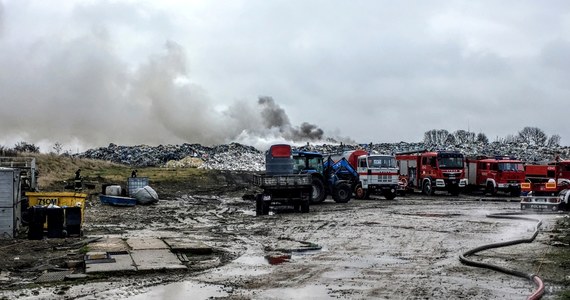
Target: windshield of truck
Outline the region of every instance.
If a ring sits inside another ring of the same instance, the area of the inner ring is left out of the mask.
[[[438,155],[438,164],[439,168],[450,169],[464,168],[463,167],[463,155],[459,154],[452,153],[450,154],[442,154]]]
[[[500,171],[524,171],[523,165],[522,163],[506,162],[501,162],[503,163],[499,163],[498,166]]]
[[[396,161],[394,157],[388,156],[372,156],[368,158],[368,164],[369,168],[395,168],[396,166]]]

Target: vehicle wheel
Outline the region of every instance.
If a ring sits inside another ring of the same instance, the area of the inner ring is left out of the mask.
[[[422,192],[427,196],[432,196],[433,194],[433,189],[429,181],[425,181],[423,185],[423,187]]]
[[[324,186],[323,182],[319,179],[317,178],[313,178],[312,183],[312,192],[311,203],[320,203],[324,201],[326,197]]]
[[[520,197],[521,195],[521,189],[519,188],[515,188],[517,189],[512,189],[510,192],[510,196],[515,197]]]
[[[452,196],[458,196],[460,192],[459,188],[456,186],[452,186],[454,187],[450,187],[449,192]]]
[[[341,183],[336,186],[333,192],[333,198],[335,202],[340,203],[346,203],[350,201],[351,195],[352,194],[351,189],[349,185],[345,183]]]
[[[355,198],[360,200],[369,198],[369,192],[368,190],[363,188],[360,184],[358,184],[355,189]]]
[[[309,201],[303,201],[301,204],[301,213],[309,213],[310,208],[309,210],[310,205]]]
[[[262,215],[267,215],[269,214],[270,202],[264,201],[262,201]]]
[[[526,205],[522,204],[521,205],[521,210],[525,210],[526,209]]]
[[[491,196],[495,196],[497,193],[497,191],[492,183],[487,183],[486,189],[486,193],[490,194]]]
[[[256,216],[260,216],[263,215],[263,205],[262,195],[260,194],[259,193],[256,197]]]
[[[300,211],[300,204],[297,203],[293,205],[293,210],[297,212],[298,211]]]
[[[396,193],[395,192],[387,191],[383,193],[385,194],[384,195],[385,199],[390,200],[391,200],[395,199],[396,195]]]

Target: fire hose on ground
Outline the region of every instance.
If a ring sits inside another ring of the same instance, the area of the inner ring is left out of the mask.
[[[526,299],[540,299],[544,292],[544,285],[541,279],[537,275],[514,270],[488,263],[479,262],[467,259],[466,257],[470,256],[485,250],[510,246],[518,244],[533,242],[539,232],[539,229],[542,224],[542,220],[520,216],[520,213],[500,213],[496,214],[491,214],[486,216],[492,218],[516,219],[518,220],[537,221],[533,235],[529,238],[489,244],[480,246],[467,251],[460,255],[459,258],[462,264],[476,267],[489,269],[514,276],[527,279],[536,285],[536,290]]]

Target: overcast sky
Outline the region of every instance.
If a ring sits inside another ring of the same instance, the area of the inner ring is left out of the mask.
[[[562,145],[570,145],[570,1],[329,1],[260,0],[192,1],[52,1],[0,0],[0,144],[9,147],[20,141],[34,143],[46,151],[57,141],[72,151],[115,143],[120,145],[197,143],[212,145],[235,141],[255,145],[281,140],[319,139],[329,137],[360,142],[418,142],[429,129],[445,129],[451,132],[461,129],[485,133],[491,141],[517,132],[526,126],[538,127],[548,135],[560,134]]]

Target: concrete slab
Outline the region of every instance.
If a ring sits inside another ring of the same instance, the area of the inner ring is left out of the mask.
[[[132,271],[136,271],[137,269],[134,264],[133,260],[129,254],[115,254],[110,257],[115,260],[115,262],[92,264],[86,264],[85,269],[86,267],[85,273],[98,273],[113,272]]]
[[[196,254],[210,254],[213,252],[213,248],[202,242],[191,239],[185,238],[165,238],[164,241],[174,252],[182,252]]]
[[[103,238],[99,240],[88,245],[90,251],[95,251],[95,252],[99,251],[115,253],[125,252],[125,253],[129,250],[129,246],[127,245],[126,241],[120,238],[115,237],[111,238]]]
[[[92,251],[85,253],[85,260],[100,260],[107,259],[108,257],[107,252],[103,251],[98,252]]]
[[[73,273],[73,271],[60,271],[56,272],[50,272],[42,274],[42,275],[35,280],[36,283],[45,283],[50,282],[63,281],[65,277]]]
[[[133,250],[149,250],[164,249],[168,249],[168,245],[165,244],[161,239],[157,238],[130,238],[126,240],[126,241],[129,247]]]
[[[186,265],[183,265],[176,255],[167,249],[156,249],[152,250],[132,250],[131,253],[132,258],[135,263],[137,268],[139,271],[158,270],[172,270],[187,269]]]

